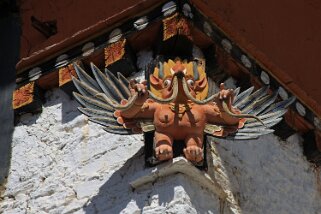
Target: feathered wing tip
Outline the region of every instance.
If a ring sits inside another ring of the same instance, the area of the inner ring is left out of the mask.
[[[89,120],[95,123],[102,125],[106,131],[111,133],[118,134],[132,134],[132,131],[130,129],[126,129],[121,125],[117,122],[117,118],[115,118],[114,113],[116,109],[114,108],[115,104],[119,105],[121,100],[126,99],[127,101],[130,97],[129,84],[126,78],[118,72],[118,78],[113,75],[109,70],[105,69],[105,74],[98,69],[95,65],[91,63],[91,67],[94,77],[93,78],[88,74],[78,65],[74,63],[75,70],[79,79],[73,78],[73,82],[79,93],[73,92],[75,99],[84,107],[79,107],[78,110],[82,113],[88,116]]]
[[[247,119],[244,124],[244,126],[225,138],[236,140],[240,140],[255,139],[262,135],[272,133],[275,131],[270,127],[272,127],[281,121],[283,116],[287,112],[287,108],[295,101],[295,97],[291,97],[286,100],[275,102],[279,92],[275,92],[269,95],[269,87],[263,87],[255,91],[254,92],[254,87],[252,87],[240,93],[239,87],[234,92],[234,99],[233,106],[237,108],[241,111],[241,114],[251,114],[257,116],[264,124],[254,119]],[[223,129],[225,127],[220,127]]]

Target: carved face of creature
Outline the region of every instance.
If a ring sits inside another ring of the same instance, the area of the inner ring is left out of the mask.
[[[153,92],[160,102],[166,103],[169,102],[184,103],[192,97],[195,99],[202,100],[207,97],[208,89],[208,84],[205,72],[204,71],[204,66],[196,61],[188,62],[178,59],[174,61],[170,60],[167,62],[161,63],[155,68],[154,73],[150,75],[151,91]]]

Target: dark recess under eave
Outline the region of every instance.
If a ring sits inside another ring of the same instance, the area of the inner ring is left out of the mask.
[[[2,123],[0,130],[0,193],[2,189],[1,184],[7,179],[10,164],[12,136],[14,128],[14,113],[12,107],[12,93],[16,86],[15,81],[16,77],[15,66],[19,58],[20,40],[20,35],[21,31],[20,26],[20,19],[15,1],[4,1],[0,1],[0,28],[5,29],[6,33],[0,34],[0,57],[1,61],[0,74],[0,101],[1,105],[0,112],[1,123]]]

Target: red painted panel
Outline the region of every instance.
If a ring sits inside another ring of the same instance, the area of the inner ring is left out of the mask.
[[[321,3],[317,0],[285,0],[281,1],[277,0],[262,1],[248,0],[237,1],[231,0],[192,0],[203,12],[213,20],[217,22],[220,27],[234,38],[243,49],[247,50],[252,55],[264,59],[270,63],[269,67],[278,69],[272,69],[272,73],[288,87],[292,91],[317,113],[321,117],[321,91],[320,87],[321,75]]]
[[[321,117],[321,91],[319,87],[321,79],[321,5],[318,0],[272,0],[266,1],[244,0],[240,1],[230,0],[191,0],[242,47],[272,71],[273,75],[315,112]],[[48,1],[26,0],[21,2],[22,29],[21,46],[21,60],[17,65],[17,71],[44,60],[49,57],[75,45],[79,42],[89,38],[95,34],[104,30],[112,24],[137,14],[163,1],[155,0],[121,0],[113,1],[97,0],[93,1],[85,0],[62,0]],[[31,15],[43,21],[57,20],[58,33],[48,39],[32,27],[30,19]]]
[[[22,27],[21,48],[20,61],[17,65],[18,72],[22,69],[47,58],[51,54],[63,51],[63,49],[69,48],[75,45],[79,42],[89,38],[98,32],[102,32],[118,21],[126,19],[138,14],[149,8],[160,4],[164,0],[121,0],[113,1],[97,0],[93,1],[87,0],[76,0],[78,1],[68,0],[40,1],[35,0],[21,1],[20,10],[21,8]],[[56,20],[58,33],[47,39],[31,25],[31,16],[34,16],[41,21],[45,21]]]

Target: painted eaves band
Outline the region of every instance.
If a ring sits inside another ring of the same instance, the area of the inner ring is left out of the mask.
[[[105,47],[110,41],[118,38],[118,34],[110,38],[114,32],[121,32],[122,36],[128,36],[143,29],[147,28],[155,22],[161,20],[166,16],[170,16],[176,12],[178,12],[185,16],[194,26],[206,34],[214,43],[222,48],[235,60],[246,69],[264,85],[269,84],[272,90],[280,90],[283,96],[289,97],[293,95],[296,96],[298,101],[291,106],[293,110],[303,117],[307,121],[317,127],[320,122],[321,112],[320,107],[316,104],[300,90],[290,88],[284,83],[280,77],[275,75],[272,71],[275,66],[270,66],[266,63],[259,60],[240,47],[238,41],[234,42],[230,35],[220,28],[217,23],[214,23],[213,19],[208,19],[198,8],[202,9],[202,5],[197,1],[184,1],[170,1],[156,6],[150,10],[122,23],[121,25],[93,38],[89,41],[87,40],[61,54],[55,58],[51,58],[26,70],[20,69],[17,75],[17,81],[18,85],[22,85],[56,70],[68,63],[83,59],[89,55],[84,53],[86,44],[90,42],[95,45],[91,47],[96,51]],[[34,73],[29,71],[33,71],[36,66],[41,72]],[[58,58],[62,56],[69,56],[63,60]]]

